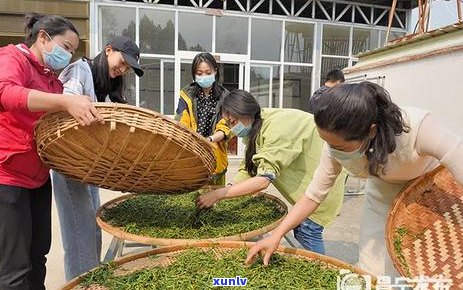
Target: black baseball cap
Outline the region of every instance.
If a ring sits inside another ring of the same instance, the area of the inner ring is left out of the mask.
[[[121,52],[123,56],[125,61],[132,67],[137,76],[143,76],[144,72],[139,63],[138,63],[140,56],[140,51],[138,47],[132,39],[128,37],[122,35],[114,37],[108,44],[113,48]]]

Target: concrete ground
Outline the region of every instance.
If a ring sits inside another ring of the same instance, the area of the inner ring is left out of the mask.
[[[364,199],[364,194],[346,194],[342,211],[333,224],[325,230],[324,236],[326,251],[326,255],[337,258],[351,264],[355,264],[358,260],[358,238],[360,219],[360,211],[363,205]],[[53,204],[52,223],[52,244],[50,252],[48,256],[46,284],[47,289],[52,290],[57,289],[65,283],[63,263],[63,252],[58,218],[55,204]],[[103,189],[100,190],[102,204],[121,195],[121,193]],[[238,160],[231,160],[227,175],[227,180],[232,180],[233,176],[237,171],[238,167]],[[347,192],[357,192],[361,185],[358,180],[349,179],[346,188]],[[103,231],[103,235],[102,258],[103,258],[113,237]],[[273,186],[265,192],[274,194],[284,200]]]

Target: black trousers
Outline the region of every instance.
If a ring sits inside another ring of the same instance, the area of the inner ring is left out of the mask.
[[[46,259],[45,255],[49,252],[51,244],[51,183],[50,179],[46,184],[39,188],[35,189],[28,189],[14,186],[0,185],[0,290],[45,290],[44,282],[46,273]]]

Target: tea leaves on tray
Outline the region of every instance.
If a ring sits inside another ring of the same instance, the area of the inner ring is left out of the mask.
[[[250,266],[243,265],[248,249],[228,249],[212,248],[208,250],[194,248],[185,250],[170,258],[170,264],[163,266],[156,266],[126,275],[118,276],[113,274],[116,268],[112,267],[100,268],[88,273],[81,282],[81,286],[87,286],[93,284],[101,285],[111,289],[135,289],[217,289],[213,285],[213,278],[225,278],[238,276],[247,279],[246,289],[301,289],[322,290],[336,289],[337,278],[339,270],[319,261],[311,261],[291,255],[274,254],[269,266],[263,266],[260,259]],[[233,289],[239,289],[244,287],[226,287]]]
[[[195,202],[198,192],[193,192],[181,195],[140,195],[123,201],[112,207],[105,210],[102,215],[103,220],[116,227],[121,227],[125,231],[132,234],[158,238],[191,239],[214,238],[239,234],[259,229],[272,223],[282,217],[284,213],[275,202],[261,196],[250,196],[220,201],[213,208],[202,210],[197,209]]]

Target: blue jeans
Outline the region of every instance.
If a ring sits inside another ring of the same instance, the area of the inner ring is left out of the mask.
[[[299,225],[293,230],[296,240],[307,250],[315,252],[321,254],[325,254],[325,250],[324,245],[322,234],[323,234],[324,227],[307,218]]]
[[[100,205],[99,189],[82,182],[68,178],[52,170],[53,191],[59,218],[62,239],[64,251],[64,260],[65,276],[66,280],[70,280],[99,265],[101,253],[101,230],[96,223],[96,212]]]

